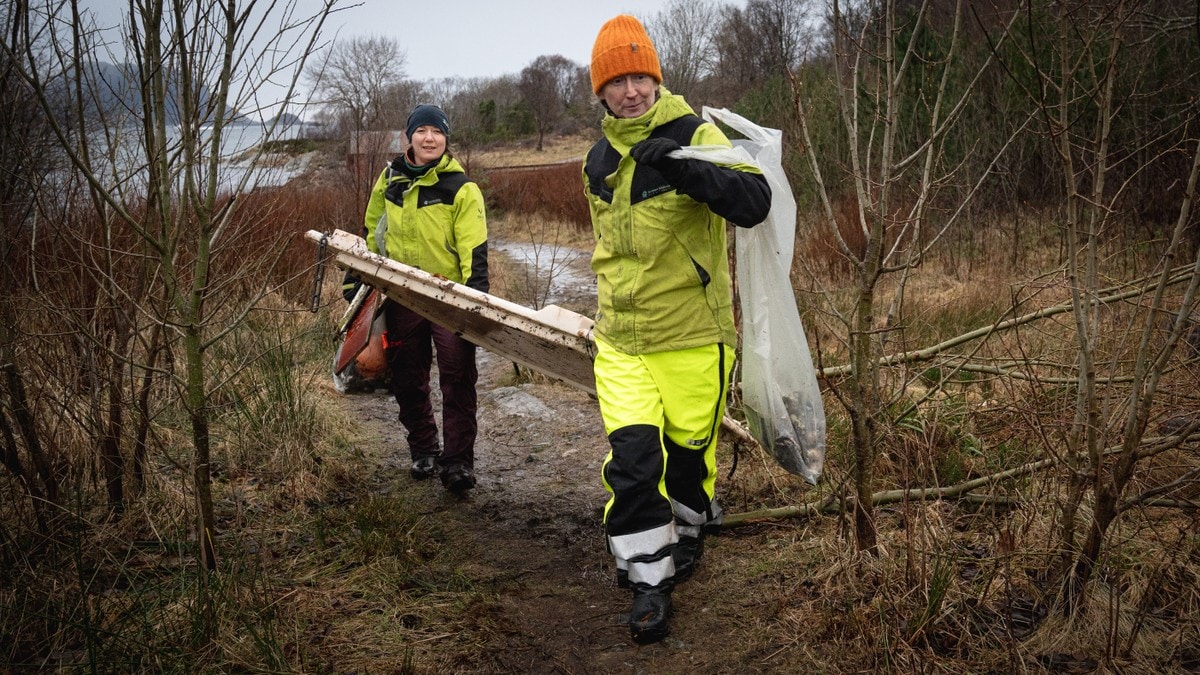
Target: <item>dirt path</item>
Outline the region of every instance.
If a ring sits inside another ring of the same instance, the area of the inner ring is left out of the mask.
[[[717,656],[703,646],[710,637],[721,634],[718,617],[708,609],[710,576],[703,569],[676,593],[677,614],[672,635],[664,643],[640,648],[631,642],[624,621],[630,598],[613,584],[613,565],[604,545],[601,515],[606,496],[598,474],[607,446],[597,404],[589,395],[555,383],[513,384],[513,365],[481,350],[479,436],[476,444],[478,485],[464,500],[454,498],[435,481],[414,482],[407,474],[407,448],[391,397],[383,393],[355,395],[350,403],[363,415],[364,422],[391,450],[376,476],[380,489],[412,491],[425,516],[439,521],[459,555],[459,574],[491,599],[467,611],[469,624],[474,622],[470,637],[451,646],[451,667],[458,672],[679,672],[684,664],[700,667],[702,672],[745,670],[709,660]]]
[[[722,597],[713,568],[720,565],[722,540],[710,540],[709,550],[695,577],[676,591],[672,635],[659,644],[640,647],[631,642],[625,622],[629,593],[616,587],[611,556],[605,551],[601,511],[607,497],[600,480],[600,467],[608,447],[596,401],[589,395],[538,376],[517,385],[513,364],[483,349],[479,350],[479,431],[476,447],[477,487],[463,501],[453,497],[434,480],[417,483],[409,478],[407,445],[391,397],[383,393],[359,394],[346,399],[361,415],[369,435],[381,438],[387,454],[375,478],[380,491],[402,490],[414,498],[426,517],[437,520],[449,540],[446,547],[458,557],[458,572],[485,600],[463,610],[464,628],[454,640],[445,641],[431,654],[419,653],[413,664],[420,673],[432,662],[456,672],[742,672],[760,670],[740,657],[730,658],[740,649],[719,643],[742,603]],[[435,386],[435,409],[441,404]]]

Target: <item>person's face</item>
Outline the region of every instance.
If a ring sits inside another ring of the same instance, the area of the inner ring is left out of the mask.
[[[620,118],[634,118],[642,115],[654,104],[658,85],[657,81],[650,75],[642,74],[631,74],[617,77],[607,82],[601,90],[601,95],[613,115]]]
[[[413,136],[410,140],[414,164],[420,166],[431,162],[439,158],[444,154],[447,144],[446,137],[440,129],[431,125],[423,125],[414,130]]]

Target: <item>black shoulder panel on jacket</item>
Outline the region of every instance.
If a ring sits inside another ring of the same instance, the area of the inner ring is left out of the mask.
[[[683,116],[654,129],[650,134],[651,138],[665,137],[673,139],[682,146],[690,145],[695,132],[705,121],[695,114]]]
[[[448,173],[439,175],[439,181],[432,185],[419,187],[417,208],[423,208],[427,206],[445,203],[452,204],[458,192],[469,180],[465,173]]]
[[[605,184],[605,177],[614,172],[619,162],[620,156],[606,138],[602,138],[590,149],[586,158],[584,168],[588,184],[588,190],[604,202],[611,204],[613,199],[613,194],[610,188]]]
[[[639,164],[635,169],[632,180],[630,202],[634,204],[662,193],[675,189],[658,171],[648,166]],[[676,119],[653,130],[649,138],[665,137],[676,141],[681,146],[689,146],[696,129],[705,121],[696,115],[689,115]]]
[[[585,162],[585,173],[587,177],[589,191],[607,203],[611,203],[613,198],[612,192],[605,183],[605,177],[616,171],[620,156],[606,138],[602,138],[590,149]],[[632,184],[631,203],[636,203],[662,192],[673,189],[658,172],[648,167],[639,166],[635,168]],[[651,132],[650,137],[665,137],[674,139],[682,146],[690,145],[695,131],[705,121],[695,115],[687,115],[660,126]]]

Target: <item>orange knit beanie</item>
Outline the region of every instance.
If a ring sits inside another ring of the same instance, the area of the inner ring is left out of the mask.
[[[602,26],[594,44],[590,69],[593,91],[598,94],[607,82],[619,76],[635,74],[648,74],[661,84],[662,74],[657,53],[645,29],[635,17],[622,14],[608,21]]]

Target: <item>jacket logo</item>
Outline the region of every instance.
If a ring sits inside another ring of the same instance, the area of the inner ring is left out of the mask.
[[[641,199],[644,200],[648,198],[674,190],[674,187],[669,184],[665,184],[657,187],[645,190],[641,194]]]

